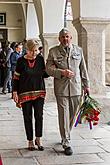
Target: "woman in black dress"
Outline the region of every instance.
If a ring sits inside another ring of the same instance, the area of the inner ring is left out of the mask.
[[[28,149],[31,150],[35,150],[35,145],[37,145],[39,150],[44,150],[44,148],[41,143],[42,132],[43,122],[43,109],[45,94],[46,94],[45,87],[44,78],[47,78],[48,76],[45,71],[45,65],[43,56],[41,56],[37,55],[38,47],[39,46],[37,41],[33,40],[28,40],[27,43],[27,54],[19,58],[17,62],[16,68],[13,79],[13,98],[16,103],[21,107],[22,107],[25,128],[28,142]],[[35,134],[36,138],[35,140],[35,144],[34,146],[33,137],[33,131],[32,114],[33,110],[31,109],[34,109],[35,127]]]

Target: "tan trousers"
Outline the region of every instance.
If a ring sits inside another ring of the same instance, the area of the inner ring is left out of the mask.
[[[72,128],[73,124],[73,120],[74,116],[79,104],[80,100],[80,96],[65,97],[57,96],[56,99],[57,100],[58,112],[59,125],[60,133],[62,139],[63,145],[69,146],[70,134],[70,132]]]

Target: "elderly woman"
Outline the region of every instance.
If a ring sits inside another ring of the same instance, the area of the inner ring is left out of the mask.
[[[25,128],[28,142],[28,149],[31,150],[35,150],[35,145],[39,146],[38,147],[38,150],[44,150],[44,148],[41,143],[40,139],[42,136],[43,116],[43,109],[45,94],[46,94],[45,87],[44,78],[48,77],[48,76],[45,71],[45,65],[44,61],[43,56],[41,56],[37,55],[37,53],[39,45],[37,41],[33,40],[28,40],[27,43],[27,54],[19,58],[17,62],[16,68],[13,79],[13,98],[16,103],[21,107],[22,107]],[[33,132],[32,113],[34,109],[35,127],[35,134],[36,138],[35,140],[35,144],[34,146],[33,137]]]

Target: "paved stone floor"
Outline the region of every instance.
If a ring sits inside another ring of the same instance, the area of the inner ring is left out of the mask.
[[[104,123],[104,117],[109,116],[110,104],[109,98],[103,98],[103,99],[99,97],[99,100],[102,104],[104,111],[107,109],[107,115],[102,115],[102,119],[98,126],[95,126],[91,131],[87,124],[81,124],[72,130],[71,135],[71,143],[74,153],[72,156],[65,156],[63,152],[62,147],[60,143],[61,139],[60,138],[58,126],[56,102],[46,102],[44,109],[44,131],[42,140],[45,147],[45,149],[43,152],[36,149],[35,151],[29,151],[26,149],[27,145],[26,137],[25,135],[22,115],[22,111],[16,107],[12,99],[10,94],[4,95],[0,94],[0,154],[2,158],[3,164],[4,165],[60,165],[109,165],[110,159],[110,126]]]

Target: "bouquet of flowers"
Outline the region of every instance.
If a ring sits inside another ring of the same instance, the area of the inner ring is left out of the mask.
[[[94,125],[94,126],[98,124],[99,118],[99,116],[101,112],[101,108],[98,102],[94,99],[88,95],[87,95],[83,97],[85,98],[84,99],[83,102],[80,107],[76,113],[74,120],[75,120],[74,124],[75,128],[78,124],[79,123],[83,123],[88,122],[90,127],[90,129],[92,129],[92,125]]]

